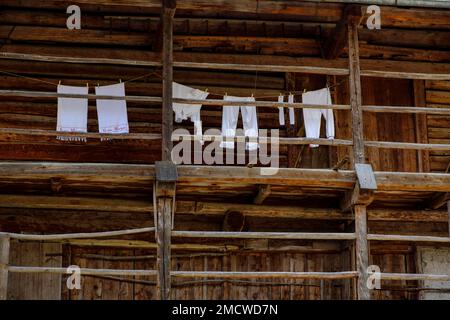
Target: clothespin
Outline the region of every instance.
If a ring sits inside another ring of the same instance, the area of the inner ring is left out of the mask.
[[[59,85],[61,85],[61,80],[59,80]]]
[[[253,92],[252,92],[251,96],[253,99],[254,95]]]
[[[303,94],[306,93],[306,88],[304,88],[303,93]]]
[[[86,83],[86,85],[89,89],[89,83]]]
[[[225,92],[225,97],[227,97],[227,92]]]
[[[208,89],[207,87],[204,91],[207,93],[208,93]]]
[[[122,83],[121,79],[119,79],[119,83]]]
[[[97,87],[99,87],[99,83],[97,83]]]

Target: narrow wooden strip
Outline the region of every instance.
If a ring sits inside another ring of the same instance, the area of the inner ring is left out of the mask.
[[[82,233],[65,234],[43,235],[20,234],[14,233],[10,233],[0,232],[0,236],[7,236],[14,239],[24,240],[31,241],[45,241],[56,240],[79,239],[85,239],[105,237],[110,237],[126,235],[145,233],[152,232],[156,229],[153,227],[148,227],[146,228],[133,229],[125,230],[121,230],[104,232]]]
[[[156,276],[157,273],[156,270],[134,270],[112,269],[100,269],[84,268],[80,268],[81,276],[86,275],[99,275],[132,276]],[[65,274],[70,274],[73,272],[68,272],[68,268],[46,267],[39,267],[17,266],[9,266],[7,271],[14,273],[42,273]]]
[[[430,144],[414,143],[398,142],[376,141],[365,141],[364,144],[367,147],[371,147],[391,149],[406,149],[419,150],[440,151],[450,151],[450,144]]]
[[[172,237],[201,238],[222,238],[233,239],[231,238],[240,239],[284,239],[327,240],[355,240],[355,233],[308,233],[298,232],[300,233],[292,232],[234,232],[212,231],[172,231]]]
[[[354,278],[357,276],[357,272],[352,271],[336,272],[223,272],[219,271],[215,272],[211,271],[200,271],[196,272],[190,271],[172,271],[171,275],[175,277],[188,278],[198,278],[196,277],[208,278],[240,279],[273,278],[307,279],[345,279]]]
[[[450,281],[450,275],[427,274],[418,274],[396,273],[381,273],[380,275],[382,280],[398,280],[415,281],[413,280],[420,281],[418,280],[427,281]]]
[[[450,237],[446,237],[424,236],[418,236],[400,235],[396,235],[376,234],[368,234],[367,239],[370,241],[399,241],[422,242],[427,242],[446,243],[450,243]]]

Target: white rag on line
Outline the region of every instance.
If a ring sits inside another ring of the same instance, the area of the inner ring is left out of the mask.
[[[57,126],[56,131],[63,132],[74,132],[87,133],[88,104],[88,99],[84,98],[58,98],[57,121]],[[89,90],[88,86],[78,87],[62,85],[58,85],[57,90],[57,94],[72,94],[87,95]],[[86,141],[86,138],[74,136],[57,136],[57,140],[68,141]]]
[[[258,138],[258,124],[257,119],[256,106],[227,106],[223,105],[222,124],[222,136],[227,137],[235,137],[239,114],[241,110],[245,137]],[[244,101],[255,102],[255,97],[244,97],[228,96],[223,97],[225,101]],[[220,147],[223,148],[234,149],[234,141],[225,141],[220,143]],[[259,147],[257,142],[249,142],[245,145],[247,150],[255,150]]]
[[[99,131],[100,133],[115,134],[125,134],[129,133],[129,127],[127,113],[127,107],[126,100],[97,99],[97,110]],[[113,85],[103,86],[99,86],[95,88],[96,95],[103,96],[108,96],[125,97],[125,83],[119,83]]]
[[[319,138],[320,136],[321,119],[322,114],[326,121],[326,135],[328,139],[334,139],[335,131],[333,109],[319,109],[303,108],[303,114],[305,126],[306,138]],[[329,88],[324,88],[319,90],[307,92],[302,95],[302,101],[304,104],[321,105],[330,105],[332,104],[330,91]],[[310,147],[314,148],[319,146],[315,144],[311,144]]]
[[[281,126],[284,126],[285,125],[285,121],[284,108],[282,107],[278,107],[279,111],[279,122]],[[290,107],[289,108],[289,120],[291,125],[294,125],[295,123],[295,113],[294,108]],[[284,96],[280,95],[278,98],[278,102],[283,104],[284,100]],[[288,100],[289,103],[293,103],[294,101],[294,97],[293,95],[289,95]]]
[[[173,103],[173,110],[175,114],[175,122],[179,123],[185,120],[190,119],[194,124],[194,135],[203,145],[203,141],[201,140],[202,134],[202,124],[200,116],[201,104],[193,104]],[[209,93],[208,92],[189,87],[175,82],[173,82],[172,88],[173,92],[172,94],[173,98],[180,98],[189,99],[202,100],[206,99]]]

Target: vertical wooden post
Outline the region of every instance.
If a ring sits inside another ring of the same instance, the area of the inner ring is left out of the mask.
[[[178,178],[176,165],[169,161],[155,162],[155,170],[156,182],[154,186],[154,200],[156,204],[155,208],[156,212],[154,213],[157,217],[156,226],[157,258],[157,299],[166,300],[170,299],[171,280],[170,276],[171,262],[171,245],[172,219],[174,212],[174,207],[176,187],[176,182]]]
[[[159,300],[166,300],[170,299],[170,289],[171,285],[170,276],[170,265],[171,261],[170,252],[171,239],[172,209],[173,198],[163,197],[159,197],[157,200],[157,219],[158,223],[157,228],[157,268],[158,272],[157,285],[157,295]]]
[[[10,238],[6,236],[0,236],[0,300],[7,300],[8,278],[8,269],[10,249]]]
[[[447,201],[448,218],[449,235],[450,237],[450,200]]]
[[[163,34],[163,50],[162,54],[163,76],[162,103],[162,161],[171,160],[171,152],[173,144],[171,137],[173,130],[173,120],[172,97],[173,67],[173,21],[176,5],[176,0],[162,0],[163,4],[161,17],[163,26],[162,30]]]
[[[349,87],[352,118],[353,146],[353,167],[357,164],[365,162],[363,126],[362,100],[360,68],[358,32],[357,30],[360,20],[356,21],[351,20],[348,24],[349,70]],[[355,245],[356,255],[356,270],[358,271],[357,290],[357,295],[359,300],[366,300],[370,299],[370,293],[367,284],[368,275],[367,273],[369,253],[367,238],[367,219],[366,206],[362,205],[354,205],[355,219],[355,227],[356,241]]]
[[[359,54],[359,49],[358,34],[357,30],[358,24],[350,21],[348,25],[349,55],[349,83],[350,101],[352,117],[353,145],[353,164],[358,163],[364,163],[365,159],[364,152],[363,125],[363,115],[361,105],[362,105],[361,84]]]
[[[368,264],[368,253],[367,230],[367,216],[366,207],[361,205],[355,205],[354,210],[355,217],[356,249],[356,260],[357,270],[359,274],[357,284],[357,292],[359,300],[370,300],[370,294],[369,289],[367,285],[368,276],[367,272]]]

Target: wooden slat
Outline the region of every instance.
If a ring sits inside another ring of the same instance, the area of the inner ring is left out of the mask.
[[[8,291],[8,270],[10,250],[10,239],[8,236],[0,234],[0,300],[6,300]]]
[[[358,299],[361,300],[370,300],[370,293],[367,285],[368,275],[367,273],[369,256],[367,237],[367,216],[366,207],[359,205],[354,206],[355,218],[355,229],[356,241],[355,245],[356,255],[356,267],[358,271],[357,289]]]
[[[262,278],[260,279],[269,278],[302,279],[348,279],[356,277],[357,273],[352,271],[336,272],[256,272],[252,271],[248,272],[232,272],[220,271],[216,272],[208,271],[171,271],[172,276],[182,278],[211,278],[234,279],[246,279],[250,278],[253,279]]]
[[[367,235],[368,240],[373,241],[397,241],[418,242],[422,242],[443,243],[450,243],[450,237],[444,237],[424,236],[420,236],[398,235],[394,235],[374,234],[371,234]]]
[[[219,232],[211,231],[172,231],[172,237],[201,238],[215,238],[238,239],[297,239],[320,240],[350,240],[355,239],[355,234],[351,233],[314,233],[290,232],[292,233],[284,232],[229,232],[217,231]]]

